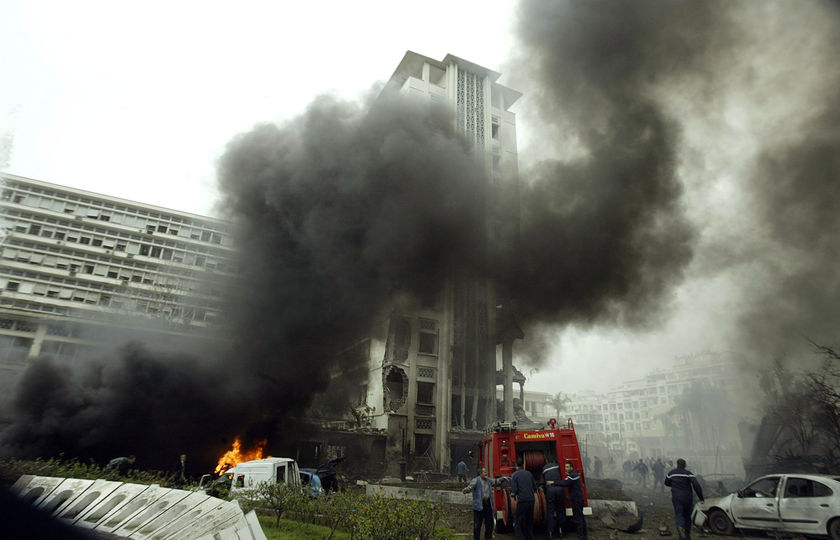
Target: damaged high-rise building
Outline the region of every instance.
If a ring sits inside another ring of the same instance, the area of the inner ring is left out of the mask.
[[[414,302],[395,299],[388,312],[381,317],[370,336],[351,350],[357,358],[366,359],[369,368],[356,399],[357,410],[364,412],[368,426],[387,431],[386,463],[389,474],[398,474],[399,464],[409,460],[409,469],[446,472],[474,446],[486,428],[505,416],[512,421],[512,396],[507,396],[508,415],[498,410],[496,396],[497,370],[505,360],[508,378],[513,374],[510,363],[512,341],[523,336],[508,312],[506,295],[491,278],[451,274],[435,294]],[[494,243],[514,243],[518,228],[517,150],[515,116],[509,109],[522,94],[497,82],[500,74],[449,54],[441,61],[408,51],[385,87],[384,93],[395,93],[448,108],[458,132],[470,142],[476,157],[486,167],[488,183],[485,213],[487,246],[477,248],[491,250]],[[511,380],[505,388],[510,393]]]

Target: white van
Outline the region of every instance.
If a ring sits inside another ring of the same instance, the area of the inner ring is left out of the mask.
[[[298,465],[294,459],[288,458],[270,457],[265,459],[255,460],[241,463],[223,473],[231,478],[231,493],[239,490],[256,488],[259,484],[265,482],[272,483],[284,483],[291,487],[300,488],[301,483]]]

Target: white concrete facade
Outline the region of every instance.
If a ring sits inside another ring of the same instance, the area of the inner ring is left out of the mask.
[[[677,358],[670,368],[655,370],[638,379],[628,381],[613,389],[603,393],[585,392],[569,394],[570,402],[563,414],[573,418],[580,438],[605,445],[614,456],[640,455],[647,458],[665,455],[673,448],[692,446],[699,451],[705,445],[699,440],[690,445],[684,442],[685,426],[666,423],[669,416],[676,408],[684,392],[697,383],[704,383],[720,390],[734,404],[738,389],[738,376],[730,355],[719,353],[704,353],[687,357]],[[720,420],[727,441],[738,441],[736,429],[740,415],[733,410],[731,415]],[[728,450],[727,459],[737,458],[739,454]]]
[[[0,205],[4,235],[0,247],[0,369],[12,377],[23,369],[29,359],[44,353],[71,361],[100,345],[96,336],[112,332],[116,328],[136,325],[156,330],[158,334],[184,335],[213,325],[221,309],[223,280],[234,272],[228,223],[216,219],[148,205],[9,174],[1,174]]]

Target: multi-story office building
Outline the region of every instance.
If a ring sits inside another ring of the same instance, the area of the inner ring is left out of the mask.
[[[213,324],[220,312],[224,282],[231,272],[231,241],[225,221],[186,213],[2,173],[0,204],[3,232],[0,260],[0,363],[6,383],[22,370],[28,358],[45,354],[71,361],[102,345],[107,336],[124,329],[154,333],[159,338],[191,335]]]
[[[503,302],[503,294],[490,279],[473,280],[451,276],[435,298],[428,298],[419,305],[394,305],[362,345],[361,354],[370,365],[359,404],[369,408],[371,426],[388,431],[386,459],[393,474],[400,459],[411,459],[413,467],[448,471],[454,454],[461,456],[478,441],[485,428],[497,420],[496,386],[498,327],[497,305]],[[387,84],[385,91],[444,106],[451,110],[453,123],[464,137],[472,142],[476,155],[486,166],[491,201],[485,212],[489,242],[512,242],[518,223],[516,128],[511,106],[521,94],[498,83],[499,73],[451,55],[440,61],[408,51]]]

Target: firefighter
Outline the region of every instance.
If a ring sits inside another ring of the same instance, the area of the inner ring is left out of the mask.
[[[566,478],[556,483],[557,485],[568,488],[569,501],[572,509],[572,520],[575,524],[579,540],[587,540],[587,531],[585,519],[583,515],[583,507],[585,503],[580,474],[575,470],[571,461],[567,461],[565,465]]]
[[[562,527],[565,521],[565,515],[566,503],[565,490],[558,484],[563,478],[559,466],[556,461],[551,461],[544,466],[542,470],[542,475],[546,485],[546,538],[550,540],[556,529],[560,529],[557,534],[562,534]]]
[[[665,465],[659,457],[656,462],[653,464],[652,468],[654,479],[654,484],[656,490],[659,491],[663,490],[663,482],[665,474]]]
[[[664,485],[671,488],[672,500],[674,508],[677,531],[680,539],[690,540],[691,523],[690,518],[693,505],[693,491],[697,493],[700,503],[705,502],[701,487],[694,474],[686,469],[686,460],[679,458],[675,469],[669,471],[664,481]]]
[[[523,456],[517,457],[517,469],[513,474],[511,478],[511,495],[516,499],[516,509],[514,519],[514,530],[517,540],[533,540],[533,525],[536,484],[531,472],[524,468]]]

